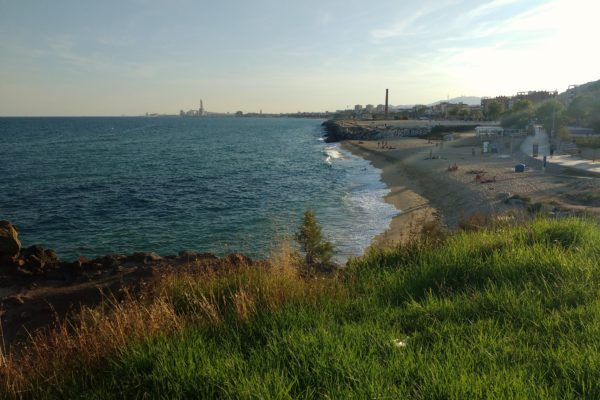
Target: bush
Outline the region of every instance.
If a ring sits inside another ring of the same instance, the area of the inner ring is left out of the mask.
[[[323,269],[329,269],[334,266],[332,259],[334,252],[334,247],[332,243],[324,240],[322,236],[321,228],[316,221],[316,216],[314,210],[307,210],[304,214],[303,221],[295,237],[305,253],[305,261],[308,267],[317,267]]]

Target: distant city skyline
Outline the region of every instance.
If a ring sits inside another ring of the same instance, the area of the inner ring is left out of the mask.
[[[203,99],[206,112],[292,113],[299,111],[333,111],[357,104],[384,104],[385,89],[390,88],[390,105],[427,104],[450,97],[510,95],[527,90],[566,90],[568,86],[600,79],[600,56],[594,46],[596,20],[600,12],[600,3],[587,0],[425,0],[418,2],[387,0],[370,3],[336,0],[285,2],[270,0],[213,2],[186,0],[134,0],[94,2],[59,0],[53,2],[0,0],[0,116],[27,115],[143,115],[147,112],[174,114],[192,109]]]

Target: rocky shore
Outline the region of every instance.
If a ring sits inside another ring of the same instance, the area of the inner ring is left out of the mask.
[[[161,256],[153,252],[135,253],[128,255],[107,255],[92,259],[81,257],[74,261],[61,261],[55,251],[37,246],[22,247],[16,226],[7,221],[0,221],[0,325],[0,342],[9,347],[40,327],[48,326],[54,321],[83,306],[92,306],[100,303],[109,296],[118,300],[121,295],[138,293],[146,287],[151,287],[151,281],[173,271],[185,270],[202,271],[253,265],[259,265],[265,261],[254,261],[243,254],[233,253],[222,258],[210,253],[202,253],[183,251],[176,255]]]
[[[322,125],[324,132],[324,138],[325,142],[338,142],[346,140],[376,140],[409,137],[419,137],[436,132],[441,133],[445,132],[462,131],[466,129],[472,129],[480,123],[469,121],[444,121],[422,120],[384,120],[380,121],[346,120],[326,120]]]
[[[324,139],[325,137],[325,142],[330,143],[346,140],[366,140],[371,138],[377,133],[374,129],[357,126],[348,125],[338,121],[330,120],[326,120],[322,125],[325,132]]]

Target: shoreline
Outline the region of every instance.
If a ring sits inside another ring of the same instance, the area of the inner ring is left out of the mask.
[[[408,241],[412,233],[419,230],[420,225],[436,218],[437,210],[431,206],[429,201],[418,193],[415,183],[403,168],[402,160],[393,158],[388,155],[355,141],[343,141],[340,145],[345,150],[368,161],[376,168],[380,170],[381,181],[385,184],[389,192],[384,198],[385,202],[396,207],[398,212],[389,223],[388,227],[381,233],[375,236],[365,251],[374,246],[391,246]]]
[[[385,197],[385,202],[394,205],[400,213],[393,217],[386,230],[372,239],[370,246],[393,246],[407,241],[415,234],[420,233],[424,224],[436,221],[449,230],[457,229],[462,221],[479,213],[484,219],[492,215],[511,213],[516,216],[530,214],[529,207],[533,206],[544,207],[544,211],[550,215],[576,214],[583,212],[600,213],[600,206],[585,199],[591,193],[596,193],[599,185],[593,180],[564,174],[561,168],[542,170],[540,162],[518,151],[511,154],[508,145],[504,144],[499,154],[481,154],[479,140],[473,135],[466,134],[455,141],[433,142],[417,138],[400,138],[387,140],[389,148],[383,149],[377,148],[377,140],[346,140],[341,142],[342,148],[371,162],[373,166],[381,170],[380,177],[390,191]],[[528,166],[524,173],[515,173],[515,166],[519,162]],[[475,179],[479,171],[482,180]],[[457,169],[448,169],[452,165],[456,165]]]

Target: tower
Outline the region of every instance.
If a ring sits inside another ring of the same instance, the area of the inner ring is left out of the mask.
[[[388,103],[389,89],[386,89],[385,104],[385,117],[387,120],[388,116]]]
[[[198,111],[198,116],[203,116],[204,114],[203,102],[204,101],[200,100],[200,107]]]

